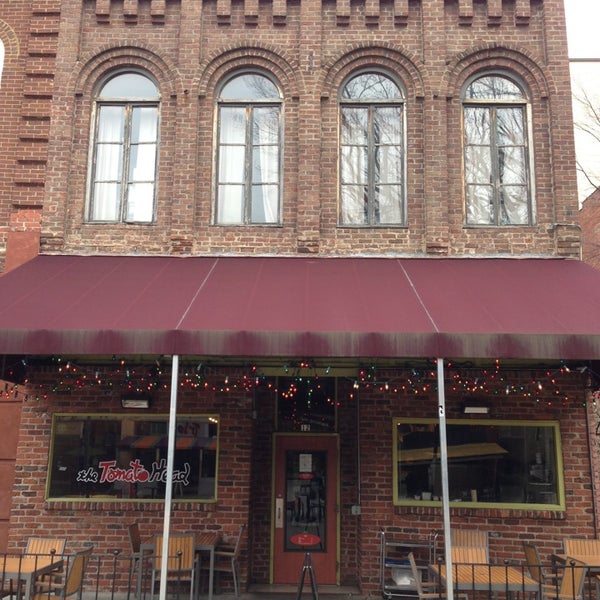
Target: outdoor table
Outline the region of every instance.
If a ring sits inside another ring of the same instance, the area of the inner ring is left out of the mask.
[[[18,584],[17,587],[20,588],[24,580],[25,584],[25,592],[24,599],[29,600],[31,596],[33,584],[38,577],[61,569],[63,565],[63,560],[52,555],[5,555],[0,558],[0,574],[4,578],[17,580]]]
[[[215,551],[221,539],[220,533],[214,532],[204,533],[196,536],[195,549],[197,553],[209,552],[209,572],[208,595],[208,599],[212,600],[213,592],[214,569]],[[198,594],[199,596],[199,581],[197,585]]]
[[[520,568],[508,565],[464,564],[454,564],[452,568],[453,588],[459,591],[487,591],[512,593],[519,592],[540,592],[540,584],[532,578]],[[441,582],[445,587],[446,583],[445,573],[446,569],[445,565],[430,564],[429,569]]]

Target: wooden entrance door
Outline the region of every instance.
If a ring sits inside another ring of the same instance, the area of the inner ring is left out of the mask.
[[[334,435],[282,435],[275,435],[274,452],[275,476],[274,503],[273,583],[299,583],[306,552],[310,552],[317,584],[336,584],[338,580],[338,438]]]

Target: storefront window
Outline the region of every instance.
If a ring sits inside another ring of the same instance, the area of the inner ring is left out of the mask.
[[[540,506],[547,509],[549,505],[556,508],[564,507],[564,490],[560,449],[560,435],[558,422],[550,421],[520,422],[487,420],[471,421],[450,420],[447,424],[448,472],[449,499],[451,503],[461,503],[474,506],[483,504]],[[434,419],[415,420],[407,419],[396,419],[394,425],[394,456],[397,467],[394,471],[395,502],[399,504],[431,502],[439,502],[442,495],[442,479],[440,457],[438,422]]]
[[[152,416],[57,414],[53,417],[52,438],[47,493],[49,499],[114,497],[123,499],[154,500],[164,499],[167,475],[168,415],[156,415]],[[181,415],[177,417],[173,478],[173,497],[188,500],[214,500],[216,496],[216,473],[218,442],[218,418],[209,416]]]

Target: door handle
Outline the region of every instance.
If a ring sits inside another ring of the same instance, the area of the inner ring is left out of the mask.
[[[275,504],[275,528],[283,528],[283,518],[284,502],[282,496],[277,496]]]

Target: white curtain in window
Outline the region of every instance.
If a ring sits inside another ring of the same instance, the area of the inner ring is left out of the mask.
[[[157,146],[156,142],[158,114],[156,107],[137,107],[133,109],[132,120],[129,165],[129,179],[127,199],[127,211],[126,220],[140,222],[151,222],[153,218],[153,212]]]
[[[218,183],[217,222],[224,224],[240,224],[244,222],[244,194],[246,151],[246,110],[242,107],[222,107],[220,111]]]
[[[90,217],[94,220],[107,221],[118,220],[120,211],[120,202],[124,141],[125,111],[122,106],[102,106],[99,113],[95,165],[94,200]]]

